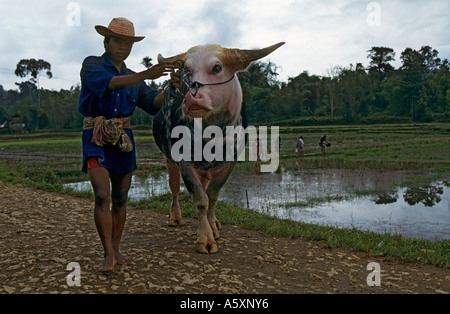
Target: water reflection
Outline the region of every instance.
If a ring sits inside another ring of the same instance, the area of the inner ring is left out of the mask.
[[[355,227],[367,231],[398,233],[411,237],[430,239],[450,239],[450,190],[448,182],[438,182],[421,187],[397,188],[398,181],[404,178],[398,173],[389,174],[373,171],[357,171],[337,169],[321,169],[317,170],[282,171],[276,173],[258,174],[254,173],[234,172],[221,192],[221,200],[243,207],[247,207],[282,218],[288,218],[309,223],[346,227]],[[154,196],[170,192],[167,173],[161,173],[148,176],[133,176],[130,198],[135,200]],[[356,190],[379,190],[384,191],[374,196],[349,197],[349,193]],[[73,189],[91,189],[89,182],[70,184]],[[309,199],[318,199],[323,201],[309,206],[307,204]],[[289,202],[298,202],[299,206],[282,206]]]
[[[429,184],[424,186],[418,187],[407,187],[403,194],[403,198],[409,205],[413,206],[420,203],[427,207],[432,207],[442,201],[442,196],[444,193],[444,186],[449,186],[445,182],[441,182],[442,186],[437,186]],[[396,191],[389,191],[380,193],[373,198],[374,204],[389,204],[397,202],[399,195]]]
[[[440,202],[442,199],[440,195],[442,195],[444,191],[442,186],[435,186],[427,185],[429,186],[419,187],[407,188],[404,195],[404,199],[409,205],[413,205],[421,203],[428,207],[432,207],[436,204]]]
[[[394,191],[392,192],[383,192],[377,195],[373,199],[374,203],[379,205],[382,204],[391,204],[396,202],[398,198],[398,193]]]

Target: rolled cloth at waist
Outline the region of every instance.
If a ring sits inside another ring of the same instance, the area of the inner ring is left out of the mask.
[[[118,145],[119,149],[123,152],[129,153],[133,150],[133,146],[131,140],[124,130],[130,128],[130,119],[125,117],[126,118],[120,118],[106,119],[103,115],[95,118],[91,117],[86,117],[83,122],[83,129],[88,130],[93,129],[93,136],[91,142],[98,146],[102,146],[108,144],[114,145]]]

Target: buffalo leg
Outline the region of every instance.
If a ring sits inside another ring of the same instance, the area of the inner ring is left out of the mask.
[[[170,211],[169,216],[169,226],[175,227],[179,225],[182,226],[185,224],[182,218],[182,216],[178,198],[180,190],[180,170],[177,164],[172,163],[166,158],[165,160],[167,169],[169,174],[169,184],[172,195],[172,202]]]
[[[200,253],[215,253],[219,250],[215,239],[213,230],[212,230],[208,215],[209,202],[208,197],[205,192],[201,189],[196,188],[193,196],[194,200],[194,206],[198,214],[197,246],[197,251]]]
[[[214,235],[209,222],[208,217],[209,200],[204,188],[208,184],[201,177],[196,169],[194,169],[192,165],[184,165],[180,164],[181,173],[186,186],[186,187],[192,196],[195,210],[196,210],[198,217],[197,242],[196,248],[198,252],[206,254],[211,253],[215,253],[218,251],[218,247],[214,237]]]
[[[220,221],[216,218],[215,213],[215,209],[221,189],[228,179],[231,174],[235,164],[229,164],[222,169],[216,173],[214,175],[210,182],[206,191],[209,201],[208,215],[208,220],[212,230],[215,240],[220,238],[219,230],[221,229],[221,225]]]

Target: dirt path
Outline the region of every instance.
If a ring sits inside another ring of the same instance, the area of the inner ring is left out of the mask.
[[[180,228],[170,228],[166,226],[167,216],[151,211],[129,210],[122,245],[122,252],[133,257],[135,263],[125,266],[116,266],[114,273],[102,274],[97,271],[102,259],[102,251],[93,220],[92,200],[73,197],[0,182],[0,293],[166,293],[228,293],[283,294],[318,293],[450,293],[450,270],[446,268],[390,262],[361,253],[340,249],[331,249],[322,244],[299,239],[277,238],[261,232],[247,230],[229,225],[224,225],[219,242],[220,253],[212,255],[202,255],[195,252],[196,221],[187,219],[187,226]],[[381,286],[368,287],[366,279],[370,273],[366,268],[369,262],[378,262],[381,268]],[[78,268],[66,268],[71,261],[79,264],[81,273],[80,287],[68,285],[67,275]]]

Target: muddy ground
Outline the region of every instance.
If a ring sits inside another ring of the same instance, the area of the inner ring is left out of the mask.
[[[324,244],[300,239],[280,238],[271,236],[259,231],[249,230],[230,225],[224,225],[219,242],[219,254],[202,255],[195,252],[196,220],[187,220],[187,226],[171,229],[167,225],[167,216],[151,210],[136,210],[129,208],[122,244],[122,252],[135,260],[131,265],[117,266],[114,272],[106,274],[97,271],[102,261],[102,250],[93,219],[93,200],[64,195],[0,182],[0,294],[59,294],[63,293],[130,294],[200,294],[324,294],[373,293],[406,294],[418,293],[433,294],[450,293],[450,268],[390,262],[360,252],[331,248]],[[371,272],[366,269],[369,262],[378,262],[381,268],[380,286],[368,287],[367,278]],[[79,285],[72,285],[78,281],[66,278],[78,269],[81,275]],[[69,263],[78,263],[79,268],[67,268]]]

